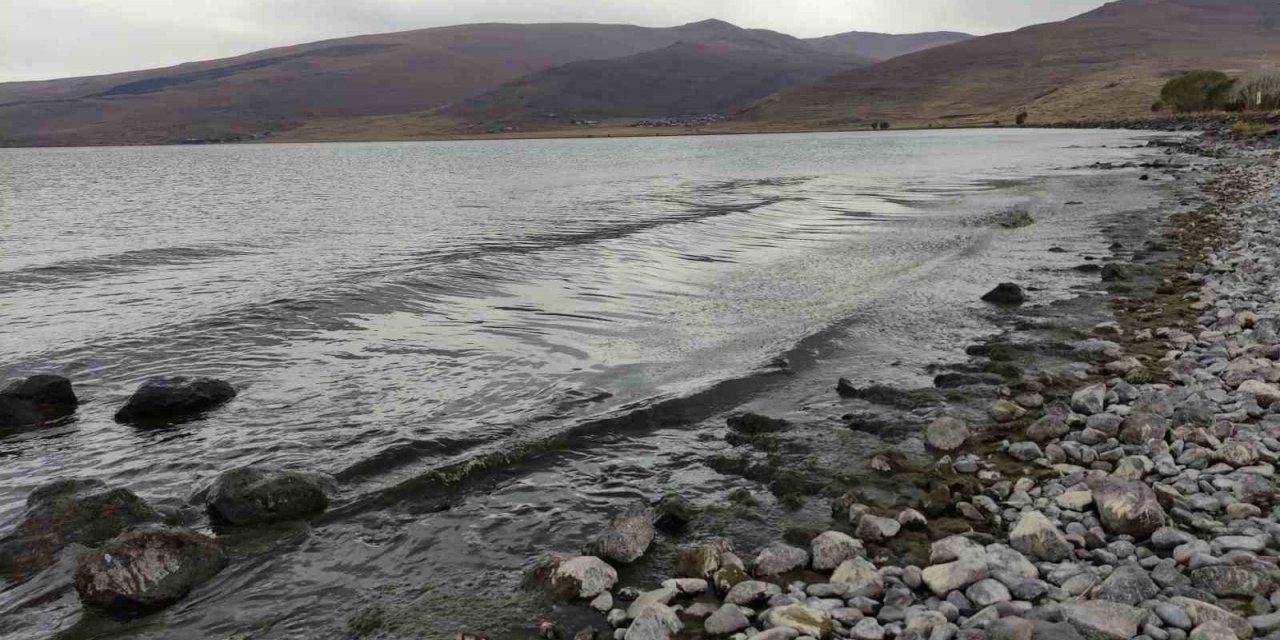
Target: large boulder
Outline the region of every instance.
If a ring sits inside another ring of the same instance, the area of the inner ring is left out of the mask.
[[[1026,297],[1021,287],[1014,283],[1002,283],[982,297],[982,300],[993,304],[1002,305],[1020,305],[1025,302]]]
[[[37,488],[28,496],[26,513],[15,529],[0,541],[0,575],[16,578],[24,577],[52,563],[61,549],[72,543],[96,546],[137,525],[162,521],[162,515],[127,489],[109,487],[99,480],[58,480]]]
[[[1071,399],[1071,409],[1077,413],[1088,416],[1102,413],[1105,409],[1105,403],[1107,388],[1105,384],[1096,384],[1081,389],[1075,392]]]
[[[809,556],[805,550],[779,542],[774,542],[761,550],[757,556],[753,565],[753,573],[759,577],[773,577],[803,568],[808,564]]]
[[[962,589],[989,576],[989,570],[985,551],[978,549],[966,549],[961,551],[957,560],[939,565],[930,566],[922,571],[922,580],[937,597],[945,597],[948,593]]]
[[[884,591],[884,579],[873,564],[864,558],[858,557],[843,562],[833,573],[829,583],[833,585],[841,585],[845,590],[845,596],[849,598],[859,597],[878,598]]]
[[[1071,557],[1073,553],[1073,547],[1060,530],[1042,512],[1031,510],[1023,514],[1010,535],[1010,546],[1022,553],[1042,561],[1059,562]]]
[[[1095,599],[1108,601],[1135,606],[1158,595],[1160,590],[1141,566],[1136,564],[1126,564],[1114,570],[1096,589],[1094,593]]]
[[[768,620],[771,627],[795,629],[800,635],[820,639],[830,638],[833,632],[833,621],[828,613],[809,607],[798,605],[787,605],[771,609],[768,614]]]
[[[218,476],[206,495],[206,506],[211,519],[220,524],[239,526],[303,519],[322,512],[328,507],[328,500],[320,478],[314,475],[266,467],[247,466],[228,471]]]
[[[1140,481],[1131,481],[1105,476],[1094,476],[1088,480],[1103,527],[1114,535],[1129,535],[1138,540],[1145,540],[1165,524],[1165,513],[1150,486]]]
[[[943,416],[934,421],[925,429],[925,441],[931,447],[943,451],[949,452],[961,448],[971,435],[970,429],[964,421],[957,418]]]
[[[228,382],[210,378],[192,378],[181,376],[149,378],[140,386],[115,415],[116,422],[146,426],[169,424],[191,419],[234,398],[237,392]]]
[[[861,557],[865,555],[865,549],[860,541],[848,535],[838,531],[828,531],[819,535],[811,542],[812,560],[812,567],[816,570],[822,571],[833,570],[845,561],[855,557]]]
[[[749,627],[751,623],[741,607],[733,604],[725,604],[718,609],[710,616],[706,620],[704,624],[704,631],[710,636],[727,636],[743,630]]]
[[[1107,601],[1066,602],[1061,608],[1064,618],[1087,640],[1130,640],[1138,636],[1139,626],[1147,619],[1149,612],[1144,609]]]
[[[647,606],[636,616],[634,622],[625,631],[624,640],[668,640],[683,629],[683,625],[678,616],[672,609],[662,604],[655,603]]]
[[[1169,599],[1169,602],[1185,611],[1194,626],[1198,626],[1215,622],[1225,625],[1234,631],[1238,638],[1245,639],[1252,637],[1253,629],[1249,622],[1243,617],[1215,605],[1187,597],[1181,596],[1176,596]]]
[[[145,614],[165,607],[182,599],[196,586],[210,579],[227,565],[227,557],[214,540],[188,529],[157,526],[146,526],[131,530],[107,542],[99,549],[82,555],[78,563],[75,576],[75,587],[83,604],[114,614],[129,617]]]
[[[20,427],[37,425],[46,421],[56,420],[73,414],[78,404],[78,400],[73,390],[70,380],[62,376],[39,374],[10,384],[0,391],[0,428]]]
[[[609,527],[587,546],[587,554],[597,556],[617,563],[628,564],[640,558],[647,550],[655,537],[654,518],[653,513],[645,504],[637,502],[612,521]]]
[[[600,559],[592,556],[581,556],[562,561],[551,573],[550,580],[553,591],[562,597],[590,599],[612,588],[619,578],[615,569]]]
[[[1202,567],[1192,570],[1190,576],[1193,586],[1220,597],[1233,597],[1250,598],[1259,594],[1270,594],[1274,589],[1277,568],[1262,562],[1255,561],[1236,564],[1215,565]]]

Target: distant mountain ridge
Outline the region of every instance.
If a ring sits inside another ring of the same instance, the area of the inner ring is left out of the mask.
[[[888,121],[899,125],[934,126],[1008,123],[1025,110],[1034,124],[1147,116],[1162,84],[1177,73],[1198,67],[1242,72],[1260,69],[1280,71],[1280,0],[1119,0],[1071,19],[968,40],[895,58],[870,67],[843,72],[817,83],[784,91],[753,106],[745,116],[757,130],[790,130],[857,128],[871,122]]]
[[[971,39],[973,35],[967,33],[944,31],[913,34],[889,34],[856,31],[806,40],[816,48],[834,54],[848,54],[870,59],[879,62],[900,56]]]
[[[872,61],[853,50],[827,51],[785,34],[740,28],[723,21],[709,20],[670,28],[591,24],[479,24],[360,36],[277,48],[225,59],[188,63],[166,68],[49,81],[0,83],[0,146],[168,143],[191,139],[224,139],[291,130],[313,121],[394,117],[433,111],[499,91],[484,103],[510,111],[511,87],[558,87],[581,99],[589,113],[660,115],[688,109],[736,110],[772,92]],[[614,79],[626,77],[654,95],[627,94]],[[552,94],[529,89],[542,100]],[[654,68],[666,68],[665,74],[649,73]],[[556,109],[579,108],[569,103]]]

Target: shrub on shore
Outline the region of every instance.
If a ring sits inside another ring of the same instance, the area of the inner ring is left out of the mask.
[[[1235,83],[1227,75],[1219,71],[1197,70],[1176,77],[1166,83],[1161,92],[1161,101],[1175,112],[1211,111],[1225,107]]]

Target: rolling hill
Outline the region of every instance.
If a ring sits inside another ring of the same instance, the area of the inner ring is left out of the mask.
[[[0,84],[0,145],[36,145],[163,143],[189,138],[216,138],[292,128],[309,119],[405,113],[445,105],[495,88],[532,72],[581,60],[622,57],[666,47],[682,41],[703,39],[724,29],[721,23],[714,21],[667,28],[587,24],[481,24],[355,37],[268,50],[233,58],[180,65],[168,68],[81,78]]]
[[[798,39],[771,31],[741,29],[723,22],[718,30],[659,49],[621,58],[576,62],[535,73],[506,84],[496,90],[460,102],[440,112],[470,129],[489,130],[496,128],[548,128],[574,120],[590,120],[660,118],[706,114],[731,114],[779,90],[818,80],[847,69],[868,65],[874,61],[851,54],[823,52]]]
[[[912,34],[887,34],[855,31],[830,36],[808,39],[809,43],[816,48],[829,53],[850,55],[873,60],[878,62],[904,55],[974,38],[974,36],[964,33],[947,31]]]
[[[0,146],[174,143],[189,139],[227,139],[274,133],[342,130],[357,138],[372,127],[387,136],[419,135],[428,130],[446,135],[471,129],[452,120],[518,118],[542,108],[596,114],[652,115],[736,109],[778,90],[871,61],[848,51],[826,51],[789,36],[766,31],[744,30],[722,21],[710,20],[671,28],[591,24],[477,24],[354,37],[272,49],[231,58],[101,76],[0,84]],[[455,108],[447,118],[436,111],[469,99],[477,112],[469,115]]]
[[[870,67],[844,72],[810,86],[789,90],[758,103],[742,117],[755,128],[770,130],[857,128],[873,121],[889,121],[897,125],[964,125],[1012,120],[1021,110],[1029,113],[1032,123],[1147,116],[1161,86],[1170,76],[1193,67],[1241,71],[1280,67],[1280,3],[1275,0],[1120,0],[1068,20],[974,39],[895,58]]]

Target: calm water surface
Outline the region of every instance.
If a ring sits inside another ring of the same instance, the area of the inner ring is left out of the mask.
[[[126,485],[158,504],[180,507],[193,490],[232,465],[271,463],[334,474],[342,484],[331,521],[279,548],[249,553],[201,594],[155,620],[107,631],[131,636],[340,637],[345,619],[380,588],[396,603],[429,600],[421,637],[442,637],[454,627],[492,618],[467,603],[479,593],[501,602],[519,560],[574,539],[573,511],[607,510],[655,473],[704,473],[661,466],[678,458],[687,441],[654,437],[631,449],[600,445],[557,462],[582,477],[571,483],[528,465],[524,450],[550,455],[572,430],[604,431],[638,411],[767,369],[772,359],[876,306],[901,307],[905,324],[933,317],[925,331],[944,331],[949,306],[943,298],[891,296],[904,279],[985,246],[990,230],[958,223],[953,217],[1019,201],[1002,190],[1074,165],[1133,158],[1143,140],[1132,133],[1084,131],[968,131],[596,140],[0,150],[0,379],[52,370],[72,377],[83,402],[76,420],[54,428],[0,436],[0,531],[16,523],[29,490],[54,478],[75,475]],[[206,419],[166,431],[141,431],[111,422],[112,412],[145,377],[168,374],[212,375],[235,383],[241,396]],[[417,482],[441,468],[464,466],[470,459],[505,477],[475,498],[455,498],[447,516]],[[75,623],[71,604],[27,630],[36,635]],[[583,518],[583,532],[603,516]]]

